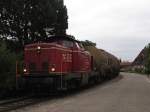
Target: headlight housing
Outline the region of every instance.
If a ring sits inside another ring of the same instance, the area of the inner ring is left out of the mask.
[[[26,73],[27,71],[26,67],[25,69],[24,67],[23,72]]]
[[[55,72],[55,68],[51,68],[51,71],[54,72]]]

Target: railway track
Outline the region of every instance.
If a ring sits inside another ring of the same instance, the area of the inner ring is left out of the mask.
[[[12,100],[0,102],[0,112],[8,112],[9,111],[18,109],[24,107],[34,104],[39,103],[43,101],[47,100],[47,98],[36,98],[29,96],[31,97],[25,97],[19,98]]]
[[[15,110],[25,107],[36,104],[44,102],[49,100],[56,99],[60,97],[61,97],[61,95],[56,93],[48,93],[50,94],[45,93],[47,94],[42,94],[36,95],[38,94],[34,94],[27,96],[21,97],[9,100],[0,101],[0,112],[6,112]]]
[[[67,91],[66,93],[66,90],[63,94],[63,90],[60,95],[60,93],[56,93],[50,94],[49,95],[45,97],[46,96],[38,97],[36,96],[35,98],[34,95],[30,96],[27,96],[18,98],[11,100],[4,101],[0,101],[0,112],[6,112],[15,110],[25,107],[36,104],[44,102],[51,100],[52,101],[56,101],[57,99],[70,97],[74,95],[79,94],[95,87],[91,86],[93,87],[90,86],[86,86],[88,87],[80,88],[79,90]],[[118,81],[118,80],[122,79],[122,75],[119,76],[114,79],[110,81],[106,81],[109,83]],[[101,86],[105,84],[107,84],[106,82],[102,82]],[[99,85],[95,85],[96,88]]]

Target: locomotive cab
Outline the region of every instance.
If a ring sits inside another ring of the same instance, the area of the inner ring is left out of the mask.
[[[61,73],[70,72],[71,71],[72,53],[72,47],[68,48],[63,45],[66,42],[64,41],[54,41],[56,42],[48,43],[37,43],[29,45],[27,45],[25,49],[24,60],[25,63],[24,68],[24,75],[29,76],[27,75],[34,76],[42,76],[50,74],[57,74]],[[66,61],[67,61],[66,65],[64,67],[63,62]],[[67,53],[67,57],[66,55]]]

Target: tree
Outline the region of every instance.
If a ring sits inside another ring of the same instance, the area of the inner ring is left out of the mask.
[[[83,45],[84,46],[94,46],[95,48],[96,44],[96,43],[91,42],[93,41],[86,40],[85,41],[81,41],[81,42]]]
[[[0,3],[0,38],[7,40],[12,40],[18,42],[22,47],[24,44],[31,43],[37,41],[42,41],[46,40],[52,35],[64,35],[66,34],[66,30],[68,27],[68,23],[67,19],[68,19],[67,13],[67,9],[65,5],[63,4],[63,0],[1,0]]]
[[[0,88],[1,90],[6,89],[13,89],[15,86],[15,69],[16,71],[15,66],[16,61],[18,58],[16,54],[7,49],[6,43],[4,41],[0,41],[0,55],[1,53],[0,58]]]
[[[150,74],[150,44],[148,44],[147,48],[146,46],[147,52],[146,56],[147,54],[146,58],[147,56],[146,60],[145,67],[145,72],[148,74]]]

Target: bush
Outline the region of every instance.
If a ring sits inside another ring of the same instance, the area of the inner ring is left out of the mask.
[[[15,77],[16,61],[18,57],[16,54],[7,49],[6,43],[4,42],[0,42],[0,87],[1,91],[3,89],[11,90],[15,88]]]
[[[86,43],[87,41],[85,43],[87,44],[83,44],[83,45],[85,49],[86,50],[90,52],[93,57],[94,64],[94,68],[96,68],[96,70],[100,73],[105,74],[103,75],[107,74],[118,75],[118,74],[120,70],[120,64],[117,58],[112,55],[109,53],[101,49],[98,49],[95,45],[91,45],[88,43]],[[105,73],[106,72],[108,73]]]
[[[136,68],[133,70],[137,73],[143,73],[143,68]]]
[[[146,74],[150,74],[150,56],[149,56],[145,65],[145,72]]]
[[[145,65],[145,72],[146,74],[150,74],[150,43],[147,47],[147,57]]]

